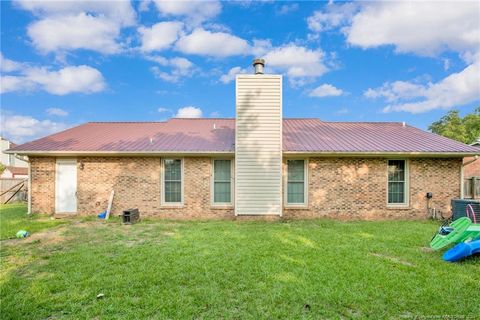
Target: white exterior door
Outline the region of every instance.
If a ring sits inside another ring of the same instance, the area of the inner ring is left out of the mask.
[[[57,160],[56,169],[56,213],[77,213],[77,200],[76,196],[77,188],[77,161],[69,159],[70,160],[61,159],[63,160]]]

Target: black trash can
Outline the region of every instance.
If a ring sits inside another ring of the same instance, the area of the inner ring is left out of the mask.
[[[132,224],[136,223],[139,219],[139,212],[138,208],[134,208],[136,209],[130,209],[124,210],[122,216],[122,220],[124,224]]]

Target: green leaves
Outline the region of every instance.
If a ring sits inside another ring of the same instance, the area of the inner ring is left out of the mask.
[[[458,110],[453,110],[449,112],[439,120],[431,124],[428,129],[434,133],[468,144],[475,142],[480,136],[480,107],[477,107],[473,113],[469,114],[462,118],[460,116]]]

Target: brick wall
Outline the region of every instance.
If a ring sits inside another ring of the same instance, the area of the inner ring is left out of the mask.
[[[476,160],[476,161],[465,166],[464,171],[464,177],[467,178],[475,176],[476,177],[480,177],[480,159]],[[465,158],[464,159],[464,163],[466,163],[470,162],[475,159],[472,157],[467,157]]]
[[[30,157],[31,173],[31,197],[32,213],[53,213],[55,210],[55,176],[56,158],[38,158]]]
[[[310,158],[308,175],[309,189],[309,205],[307,209],[284,209],[284,218],[310,218],[326,216],[344,219],[417,218],[426,216],[426,204],[425,195],[427,191],[433,192],[432,206],[444,211],[449,211],[450,199],[460,196],[460,171],[461,159],[409,159],[410,195],[410,206],[406,209],[390,209],[386,207],[387,191],[387,159],[377,158]],[[215,208],[211,207],[211,158],[184,158],[184,207],[178,208],[161,206],[160,158],[148,157],[82,157],[78,159],[78,213],[82,215],[95,215],[105,210],[111,190],[115,189],[115,199],[113,205],[113,214],[120,214],[122,210],[132,207],[138,207],[142,216],[153,216],[173,218],[233,218],[233,208]],[[55,204],[55,158],[32,158],[32,212],[53,213]]]
[[[154,216],[174,218],[224,218],[233,216],[233,208],[212,208],[210,201],[210,184],[211,158],[184,158],[184,192],[184,205],[180,207],[161,207],[160,158],[148,157],[79,157],[77,161],[77,213],[81,215],[95,215],[106,210],[111,190],[116,190],[111,214],[120,214],[125,209],[132,208],[138,208],[142,216]],[[32,212],[41,213],[54,213],[55,193],[55,158],[32,158]]]
[[[432,206],[445,212],[450,211],[450,200],[460,196],[460,171],[461,159],[409,159],[410,204],[407,208],[397,209],[387,208],[387,160],[382,158],[310,158],[308,175],[309,191],[308,197],[309,203],[308,209],[284,209],[284,218],[310,218],[326,216],[344,219],[413,218],[426,217],[426,192],[433,192]]]

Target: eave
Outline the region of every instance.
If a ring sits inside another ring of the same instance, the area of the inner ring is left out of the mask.
[[[124,156],[140,157],[177,156],[235,156],[235,151],[60,151],[62,150],[54,151],[24,150],[20,151],[8,150],[4,153],[31,156],[62,157],[85,156]],[[459,158],[475,156],[480,156],[480,152],[401,152],[379,151],[351,152],[339,151],[283,151],[284,157],[410,157],[408,158],[419,157],[446,158],[458,157]]]

